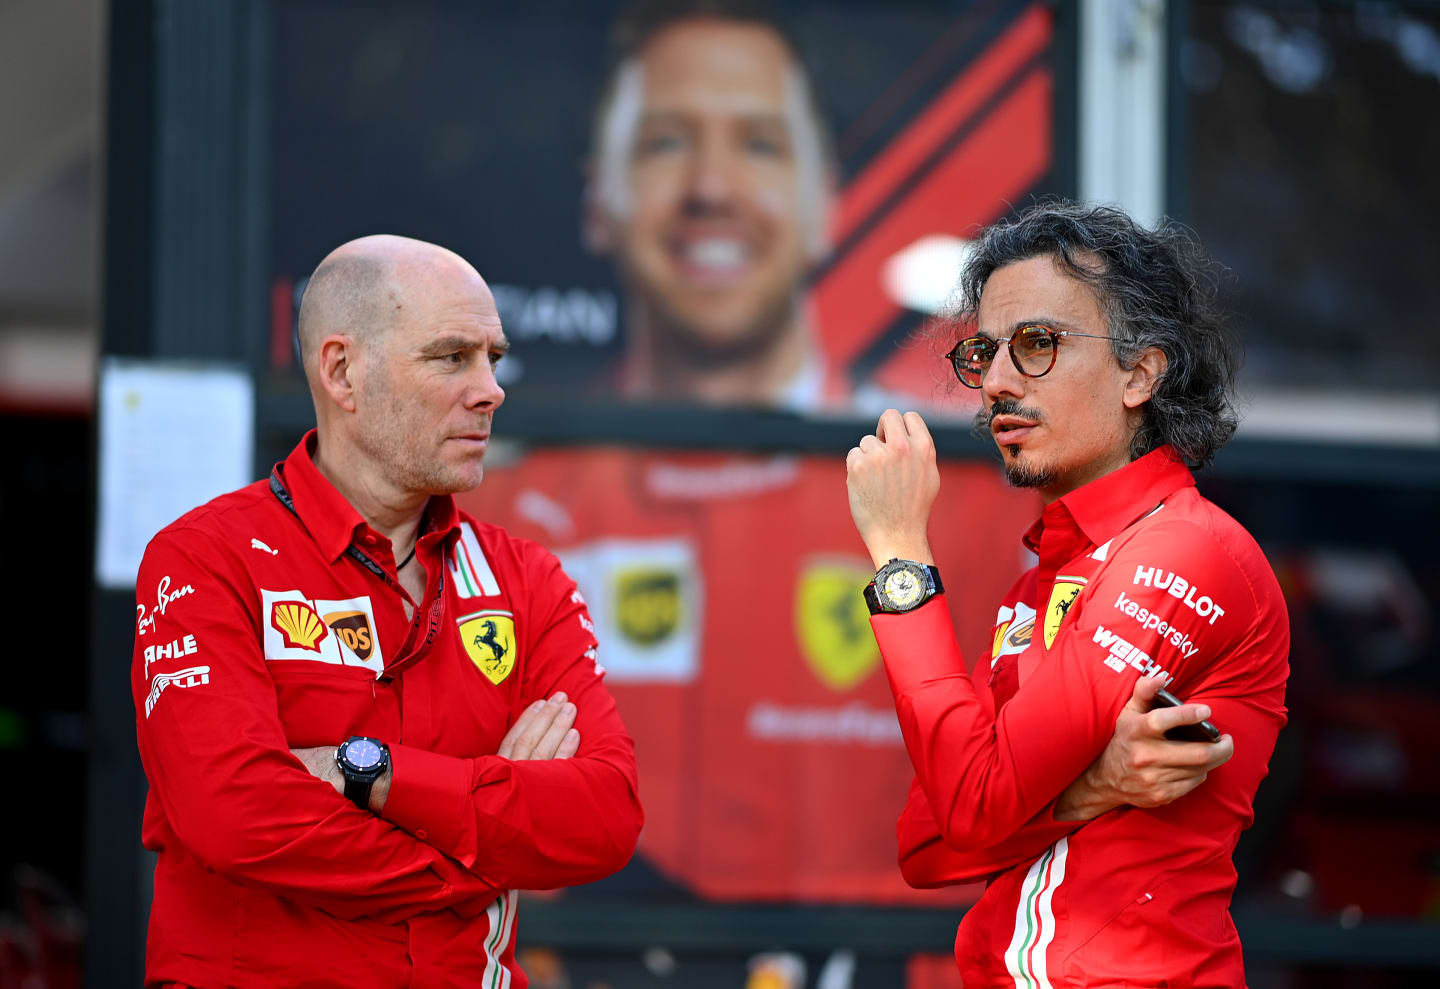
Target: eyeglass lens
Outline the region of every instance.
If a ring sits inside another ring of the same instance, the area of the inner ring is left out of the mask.
[[[1057,341],[1048,327],[1025,327],[1010,337],[1009,346],[1013,362],[1021,373],[1031,377],[1041,377],[1053,367]],[[972,337],[961,342],[952,353],[952,362],[962,383],[971,388],[980,388],[985,373],[998,352],[998,343],[983,337]]]

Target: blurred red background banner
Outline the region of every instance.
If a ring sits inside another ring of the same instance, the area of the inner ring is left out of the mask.
[[[534,451],[505,466],[488,466],[482,487],[460,498],[466,510],[555,550],[587,599],[601,641],[599,660],[637,745],[646,822],[639,849],[648,864],[679,886],[703,897],[724,900],[792,900],[935,905],[973,902],[977,888],[919,892],[906,888],[896,866],[895,822],[912,775],[861,592],[874,570],[849,519],[843,458],[640,452],[603,448]],[[945,465],[931,536],[966,653],[972,659],[986,648],[995,603],[1025,564],[1019,536],[1039,508],[1032,497],[1010,490],[997,470],[986,465]]]

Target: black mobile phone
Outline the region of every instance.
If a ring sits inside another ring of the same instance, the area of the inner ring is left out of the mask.
[[[1177,726],[1164,733],[1168,739],[1179,741],[1220,742],[1221,735],[1217,728],[1208,720],[1203,720],[1197,723]],[[1156,693],[1154,707],[1179,707],[1183,702],[1163,687]]]

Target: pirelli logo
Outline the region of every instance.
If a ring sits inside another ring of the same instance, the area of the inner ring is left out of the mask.
[[[1106,666],[1117,672],[1123,672],[1127,666],[1137,669],[1142,675],[1163,677],[1168,681],[1172,676],[1146,653],[1116,633],[1099,625],[1094,635],[1093,643],[1109,651],[1104,661]]]

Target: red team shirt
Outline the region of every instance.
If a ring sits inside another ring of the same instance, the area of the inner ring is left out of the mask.
[[[1252,820],[1252,801],[1284,719],[1289,637],[1286,609],[1275,576],[1260,549],[1240,525],[1198,494],[1189,471],[1164,447],[1053,502],[1025,537],[1039,559],[1002,600],[989,654],[968,674],[944,605],[872,618],[916,777],[898,827],[902,872],[913,885],[929,887],[986,879],[990,885],[960,925],[955,952],[966,989],[1076,987],[1241,987],[1245,982],[1240,944],[1228,911],[1236,877],[1230,858],[1240,833]],[[1104,749],[1138,676],[1164,676],[1177,696],[1212,707],[1212,723],[1235,739],[1235,756],[1187,796],[1159,809],[1119,808],[1088,822],[1054,822],[1053,802]],[[950,595],[968,593],[963,574],[947,569],[944,578]]]
[[[143,826],[144,845],[159,852],[147,949],[147,984],[356,986],[373,985],[524,987],[527,980],[514,961],[516,891],[590,882],[618,869],[631,856],[641,822],[633,747],[597,667],[594,626],[575,584],[546,550],[460,512],[449,497],[430,498],[416,555],[428,574],[425,596],[407,621],[389,542],[374,531],[314,467],[312,431],[268,480],[221,497],[175,521],[153,539],[140,566],[133,678],[140,752],[150,784]],[[383,817],[359,808],[306,770],[289,749],[337,744],[353,734],[374,736],[390,745],[393,777]],[[582,747],[570,760],[512,762],[492,754],[524,706],[561,689],[575,702]]]
[[[644,772],[646,822],[639,850],[661,875],[707,899],[936,904],[938,896],[909,888],[895,868],[892,808],[904,802],[911,771],[861,591],[875,571],[850,518],[842,462],[833,458],[586,448],[535,450],[510,463],[491,462],[481,487],[458,497],[467,510],[553,548],[588,599],[598,629],[609,687],[623,706]],[[951,596],[957,626],[971,630],[975,647],[987,642],[995,598],[1028,566],[1017,539],[1038,509],[1038,499],[1014,492],[992,465],[950,463],[941,466],[945,492],[968,506],[967,513],[935,518],[931,541],[941,554],[973,553],[988,561],[971,597]],[[946,904],[971,904],[980,890],[973,886],[948,890],[938,898]],[[968,531],[968,518],[987,519],[983,532]]]

